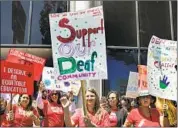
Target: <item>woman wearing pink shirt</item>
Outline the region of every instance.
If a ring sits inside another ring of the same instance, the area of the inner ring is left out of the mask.
[[[118,121],[119,118],[117,113],[119,112],[119,100],[120,96],[119,96],[118,92],[114,91],[110,91],[107,96],[109,103],[110,109],[111,107],[111,112],[109,117],[110,119],[110,121],[113,127],[114,126],[120,127],[122,126],[118,126],[119,122]]]
[[[151,95],[147,94],[143,94],[145,95],[141,95],[137,98],[139,106],[139,107],[132,110],[131,111],[127,117],[127,118],[124,124],[125,127],[132,127],[130,126],[139,127],[169,127],[169,121],[167,117],[167,113],[159,113],[159,112],[156,108],[152,108],[150,107],[152,99]],[[163,109],[166,110],[166,108]]]
[[[71,117],[70,114],[69,109],[70,101],[65,97],[61,98],[62,106],[63,104],[64,110],[65,122],[67,127],[72,127],[76,126],[81,127],[91,127],[95,126],[102,127],[106,127],[110,126],[109,117],[109,115],[107,111],[102,109],[100,109],[99,104],[99,99],[98,95],[94,89],[88,89],[86,92],[85,96],[86,100],[86,104],[87,114],[85,118],[83,112],[81,108],[76,110],[74,114]]]
[[[39,92],[36,100],[37,102],[37,107],[43,110],[44,118],[42,124],[43,127],[64,127],[64,111],[62,106],[60,102],[60,98],[61,98],[60,92],[54,91],[49,92],[48,96],[48,100],[43,100],[42,97],[42,90],[44,90],[44,87],[43,82],[40,82],[39,88]]]
[[[12,105],[12,111],[9,111],[6,116],[7,121],[5,125],[5,126],[20,127],[32,127],[34,123],[37,126],[39,126],[40,122],[39,117],[37,110],[33,107],[32,106],[32,98],[31,96],[26,94],[23,94],[19,96],[18,104]]]

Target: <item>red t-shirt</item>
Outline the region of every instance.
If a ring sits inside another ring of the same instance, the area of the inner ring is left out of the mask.
[[[21,127],[32,127],[33,125],[33,121],[31,116],[30,118],[30,114],[28,117],[28,114],[32,112],[35,116],[39,117],[38,113],[36,109],[32,107],[33,108],[29,111],[24,110],[24,108],[20,106],[15,105],[13,106],[14,120],[12,121],[8,121],[5,119],[3,124],[2,125],[2,126],[6,126]]]
[[[101,127],[106,127],[110,126],[110,124],[109,115],[107,111],[103,110],[102,113],[102,115],[100,119],[99,119],[98,115],[97,117],[94,113],[88,113],[89,118],[93,124],[94,123],[96,126]],[[74,123],[75,123],[75,126],[82,127],[86,127],[85,124],[82,112],[82,109],[76,109],[76,110],[72,117],[71,118]]]
[[[127,118],[127,122],[128,121],[134,125],[134,126],[139,127],[160,127],[160,123],[159,119],[160,115],[157,109],[153,108],[150,109],[150,112],[151,116],[149,117],[145,117],[142,113],[138,108],[134,109],[129,113],[129,114]]]
[[[64,112],[63,107],[59,104],[52,102],[51,103],[47,101],[42,102],[44,103],[44,107],[43,112],[45,116],[42,124],[44,127],[63,127],[64,125]]]

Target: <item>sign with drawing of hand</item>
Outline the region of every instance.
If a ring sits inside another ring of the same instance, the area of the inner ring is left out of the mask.
[[[155,36],[152,36],[152,37],[149,44],[148,51],[147,59],[148,75],[148,80],[149,92],[153,95],[162,98],[166,99],[173,100],[177,101],[177,41],[168,40],[164,39],[161,39]]]
[[[96,7],[80,11],[75,12],[71,12],[59,13],[49,14],[50,26],[51,37],[52,43],[53,61],[55,72],[56,81],[57,80],[61,81],[80,80],[104,79],[107,79],[107,74],[106,53],[105,30],[104,25],[103,10],[103,6],[98,6],[100,7]]]

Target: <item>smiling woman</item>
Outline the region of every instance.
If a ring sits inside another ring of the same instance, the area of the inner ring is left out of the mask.
[[[18,104],[13,105],[12,108],[10,106],[12,105],[8,104],[8,113],[6,115],[6,119],[5,119],[3,124],[2,126],[20,127],[31,127],[33,126],[33,122],[36,126],[39,126],[40,121],[39,120],[39,116],[37,110],[33,107],[32,106],[32,98],[31,96],[26,94],[21,94],[23,95],[20,95],[18,102]]]

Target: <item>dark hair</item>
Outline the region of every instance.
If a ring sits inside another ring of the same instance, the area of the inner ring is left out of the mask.
[[[114,93],[116,96],[116,98],[118,102],[117,103],[117,107],[120,107],[120,94],[116,91],[112,91],[108,92],[107,98],[109,99],[110,94]]]
[[[94,110],[95,114],[99,109],[100,108],[99,97],[95,89],[94,88],[90,88],[85,91],[87,92],[88,91],[95,94],[96,98]],[[86,105],[86,107],[87,107],[87,106]]]
[[[156,97],[155,97],[151,95],[150,94],[151,98],[150,106],[154,106],[154,105],[156,101]],[[140,106],[139,101],[139,96],[138,98],[137,96],[136,101],[137,106]],[[140,97],[141,97],[141,96],[140,95]]]
[[[128,105],[130,102],[129,98],[128,98],[124,96],[122,96],[120,100],[121,102],[123,100],[127,102]]]
[[[33,106],[32,108],[32,96],[27,94],[22,94],[19,96],[18,103],[20,106],[21,97],[24,95],[28,95],[29,99],[29,103],[25,109],[26,110],[32,110]]]
[[[57,93],[58,97],[57,104],[61,104],[60,100],[61,96],[61,95],[60,91],[56,91],[54,90],[50,92],[48,96],[48,100],[50,103],[53,102],[52,98],[51,97],[54,92]]]

